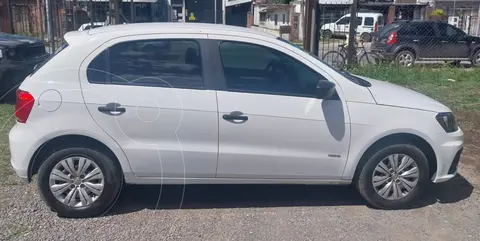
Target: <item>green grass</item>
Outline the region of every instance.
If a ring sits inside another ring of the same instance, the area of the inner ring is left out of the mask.
[[[422,93],[435,99],[445,104],[455,111],[480,111],[480,68],[473,68],[469,69],[444,67],[436,68],[419,67],[407,69],[399,67],[389,66],[382,66],[380,67],[360,68],[354,69],[350,72],[360,75],[376,79],[388,81],[400,85],[404,86]],[[398,98],[402,98],[400,95]]]
[[[8,133],[11,128],[15,122],[15,118],[13,117],[14,109],[13,105],[4,104],[0,104],[0,184],[6,184],[5,182],[8,176],[13,173],[10,163],[10,156],[8,138]]]

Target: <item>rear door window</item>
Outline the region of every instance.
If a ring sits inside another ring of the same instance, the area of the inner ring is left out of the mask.
[[[123,42],[116,44],[99,54],[89,65],[87,71],[87,75],[88,81],[92,83],[103,84],[132,85],[141,86],[164,87],[194,89],[204,89],[202,61],[200,51],[200,47],[197,41],[188,39],[155,39],[153,40],[140,40]]]
[[[397,33],[401,36],[416,36],[427,37],[431,37],[435,36],[435,33],[433,24],[426,22],[420,22],[416,23],[409,23],[404,25]]]
[[[440,31],[440,36],[447,37],[456,37],[461,36],[465,34],[462,30],[458,29],[455,27],[451,25],[443,23],[438,23],[439,33]]]

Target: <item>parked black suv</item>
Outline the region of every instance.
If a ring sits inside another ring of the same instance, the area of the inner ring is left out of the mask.
[[[23,81],[23,79],[31,73],[35,65],[44,61],[49,55],[46,51],[43,41],[36,39],[23,36],[4,33],[0,33],[0,101],[5,100],[5,94],[7,93],[15,95],[14,91],[9,91]]]
[[[394,60],[397,64],[408,67],[413,65],[416,60],[438,60],[451,61],[455,63],[462,61],[471,61],[472,65],[476,66],[480,66],[480,37],[469,36],[461,30],[449,24],[438,21],[422,21],[400,21],[386,25],[379,31],[375,35],[372,40],[371,51],[377,54],[387,60]]]

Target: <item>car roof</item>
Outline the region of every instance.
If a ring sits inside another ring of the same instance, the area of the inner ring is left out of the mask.
[[[266,37],[276,37],[275,35],[260,31],[248,28],[228,25],[219,24],[197,23],[183,23],[161,22],[155,23],[138,23],[128,24],[112,25],[93,29],[88,31],[89,35],[122,33],[133,32],[140,34],[163,33],[202,33],[209,34],[227,32],[241,35],[242,34],[249,34],[260,35]]]
[[[113,25],[90,29],[86,31],[75,31],[67,32],[64,36],[65,41],[70,45],[74,45],[84,43],[93,37],[96,39],[111,38],[136,35],[159,34],[214,34],[236,36],[241,36],[261,38],[277,38],[278,36],[258,30],[242,27],[218,24],[196,23],[178,23],[166,22],[160,23],[137,23]]]
[[[374,12],[357,12],[357,17],[360,16],[383,16],[383,14],[382,13]],[[351,14],[346,14],[343,16],[347,17],[351,16]]]

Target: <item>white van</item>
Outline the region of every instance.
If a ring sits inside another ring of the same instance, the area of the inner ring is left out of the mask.
[[[361,39],[365,41],[370,41],[373,34],[375,32],[384,25],[383,14],[379,13],[369,12],[359,12],[357,15],[357,26],[356,33],[360,35]],[[326,38],[330,38],[334,36],[345,36],[349,33],[350,19],[350,14],[346,14],[335,22],[331,23],[324,24],[321,28],[322,37]]]

